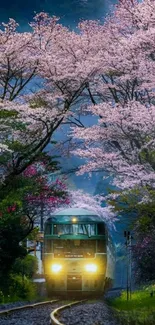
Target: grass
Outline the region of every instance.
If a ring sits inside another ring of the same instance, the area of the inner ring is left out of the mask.
[[[118,317],[120,324],[137,325],[155,325],[155,285],[149,285],[151,286],[146,286],[132,293],[131,300],[127,301],[127,297],[126,292],[122,292],[122,293],[121,297],[113,299],[108,299],[108,301],[109,305],[115,309],[117,317]],[[153,296],[151,296],[151,292],[153,292]]]

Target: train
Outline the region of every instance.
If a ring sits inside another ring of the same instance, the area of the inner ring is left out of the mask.
[[[91,211],[79,208],[67,208],[56,213],[47,219],[45,223],[44,233],[43,254],[43,260],[44,274],[46,282],[47,292],[49,296],[54,295],[60,295],[72,293],[76,294],[81,293],[83,297],[85,295],[102,294],[109,288],[113,286],[115,267],[115,251],[113,242],[105,222],[97,215]]]

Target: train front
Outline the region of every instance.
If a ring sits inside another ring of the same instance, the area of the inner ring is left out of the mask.
[[[44,266],[44,270],[47,286],[48,294],[61,294],[71,292],[93,293],[98,292],[103,292],[106,278],[107,262],[107,236],[104,222],[97,216],[91,212],[81,209],[73,209],[69,208],[60,212],[48,219],[45,226],[44,245],[44,252],[43,256]]]

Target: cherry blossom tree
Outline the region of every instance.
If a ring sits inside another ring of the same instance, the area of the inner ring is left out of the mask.
[[[155,138],[154,129],[155,121],[154,116],[155,110],[153,104],[148,108],[136,101],[131,101],[123,107],[119,104],[118,104],[113,107],[109,104],[101,104],[91,108],[95,115],[100,115],[100,117],[98,125],[84,129],[75,128],[73,132],[75,136],[84,141],[84,147],[75,151],[79,156],[88,158],[88,162],[81,167],[80,173],[86,172],[90,172],[93,170],[105,170],[115,177],[114,184],[121,188],[130,188],[139,185],[144,186],[148,184],[154,186],[155,175],[154,170],[154,150]]]
[[[116,7],[114,13],[106,19],[105,25],[101,25],[98,21],[82,21],[78,26],[78,33],[71,31],[59,24],[57,17],[50,17],[44,13],[37,14],[31,24],[32,33],[20,33],[16,31],[17,24],[12,18],[8,24],[3,24],[4,30],[1,30],[1,67],[2,71],[1,92],[1,109],[3,113],[2,120],[4,127],[1,133],[1,143],[8,146],[14,153],[7,153],[9,168],[5,161],[1,169],[6,182],[23,172],[39,153],[43,151],[60,125],[64,123],[74,123],[83,128],[82,123],[76,119],[76,112],[84,108],[88,99],[95,105],[84,111],[100,116],[105,129],[109,129],[104,121],[105,117],[102,113],[106,108],[113,113],[119,109],[127,110],[138,105],[143,112],[150,106],[153,111],[154,99],[154,25],[153,21],[154,3],[150,0],[146,0],[142,2],[121,0]],[[120,168],[113,166],[119,175],[123,168],[130,173],[130,169],[139,174],[139,179],[143,173],[145,181],[148,169],[151,178],[152,164],[144,155],[143,146],[151,146],[146,133],[146,139],[140,142],[136,138],[138,134],[134,134],[134,141],[129,140],[133,135],[128,132],[128,138],[126,144],[130,146],[130,153],[133,159],[126,158],[124,154],[128,149],[117,139],[110,139],[110,150],[106,140],[106,153],[98,150],[97,156],[105,159],[118,160]],[[41,88],[33,94],[22,95],[31,80],[39,78]],[[96,132],[100,132],[102,122],[98,122],[100,127],[96,128]],[[11,121],[6,120],[6,111]],[[134,178],[131,174],[130,181]],[[87,157],[89,153],[85,150]],[[9,144],[5,143],[9,140]],[[145,148],[145,152],[149,150]]]
[[[54,181],[49,181],[49,174],[52,170],[52,167],[47,165],[47,157],[43,157],[43,162],[36,162],[32,165],[27,167],[18,180],[17,184],[14,182],[12,189],[6,193],[0,203],[0,259],[1,265],[0,278],[8,275],[16,258],[26,256],[27,252],[25,245],[21,245],[34,230],[37,223],[43,224],[45,216],[50,212],[54,211],[57,207],[66,206],[68,205],[70,201],[67,187],[64,180],[57,179]]]
[[[7,152],[6,158],[1,160],[1,170],[6,183],[24,171],[44,149],[50,141],[55,131],[64,123],[73,123],[80,126],[80,130],[76,128],[74,135],[85,141],[84,148],[77,151],[80,156],[85,157],[91,160],[86,167],[81,167],[83,171],[97,170],[102,169],[107,170],[117,177],[116,184],[124,188],[134,186],[138,184],[154,184],[154,132],[153,128],[154,108],[154,2],[150,0],[139,2],[135,0],[120,0],[112,15],[108,17],[103,25],[96,21],[82,21],[78,26],[78,33],[71,31],[59,24],[57,17],[50,17],[44,13],[37,14],[31,24],[32,33],[20,33],[16,31],[17,24],[12,18],[1,32],[1,67],[2,71],[1,92],[1,119],[4,126],[1,133],[1,143],[13,152]],[[77,120],[76,113],[84,108],[85,112],[99,116],[99,125],[85,130],[83,124]],[[22,94],[31,80],[37,80],[39,76],[40,89],[33,94]],[[86,109],[91,100],[93,106]]]
[[[136,186],[154,186],[155,173],[154,154],[154,71],[154,16],[155,2],[150,0],[145,0],[141,2],[121,0],[116,7],[114,12],[111,17],[108,17],[103,27],[99,25],[97,27],[102,46],[98,54],[98,75],[96,74],[93,81],[89,83],[89,91],[93,106],[87,108],[87,111],[99,117],[98,124],[92,127],[80,129],[76,128],[73,131],[73,135],[77,138],[83,141],[83,146],[74,152],[80,156],[87,159],[87,163],[81,167],[80,173],[94,171],[105,170],[111,173],[114,177],[114,183],[121,188],[130,188]]]
[[[8,24],[3,24],[3,28],[0,32],[1,36],[0,49],[0,67],[1,71],[0,86],[0,93],[1,97],[0,108],[1,113],[0,117],[2,123],[0,140],[2,144],[12,151],[5,156],[1,161],[1,172],[6,184],[19,175],[26,169],[45,148],[51,140],[54,133],[62,123],[73,123],[82,127],[82,123],[77,118],[76,111],[78,111],[77,104],[83,99],[84,91],[95,72],[96,68],[94,56],[95,51],[90,40],[90,35],[87,40],[85,35],[76,33],[69,30],[58,23],[58,18],[49,16],[48,14],[40,13],[35,16],[33,21],[30,25],[32,29],[32,33],[18,33],[16,29],[17,23],[11,18]],[[39,84],[32,94],[28,92],[28,87],[32,86],[32,82]]]
[[[20,177],[18,184],[14,183],[14,188],[12,185],[12,192],[11,190],[1,199],[0,206],[0,218],[5,219],[5,217],[9,218],[10,213],[14,215],[16,219],[16,215],[20,218],[25,225],[27,235],[33,230],[34,224],[40,214],[40,208],[42,207],[46,212],[50,210],[50,212],[60,206],[69,204],[69,198],[67,186],[64,179],[58,179],[58,178],[54,181],[49,181],[49,174],[47,171],[47,165],[39,163],[37,163],[28,167]]]
[[[64,178],[59,179],[58,176],[55,181],[50,181],[50,171],[47,172],[47,165],[44,163],[36,163],[26,168],[28,169],[24,170],[24,177],[28,177],[32,180],[34,180],[37,185],[35,191],[30,191],[26,194],[25,198],[26,204],[26,208],[28,212],[32,210],[33,214],[35,210],[35,218],[37,219],[40,214],[40,209],[42,214],[46,214],[50,212],[51,213],[57,208],[66,205],[66,206],[70,203],[69,194],[67,186],[66,179]]]
[[[91,211],[101,218],[101,219],[105,221],[109,228],[110,227],[114,227],[114,223],[117,219],[116,214],[113,210],[112,206],[108,205],[106,206],[102,206],[105,201],[105,200],[102,196],[98,195],[94,196],[81,190],[76,190],[72,191],[69,191],[69,201],[67,202],[67,207],[76,208],[82,208]],[[62,207],[57,208],[54,212],[57,212],[61,210],[66,207],[66,205]]]

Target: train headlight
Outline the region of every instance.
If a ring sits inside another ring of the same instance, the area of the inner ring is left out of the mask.
[[[60,271],[61,271],[62,267],[62,265],[60,264],[53,264],[51,267],[52,272],[57,273]]]
[[[96,272],[97,270],[97,265],[95,264],[89,264],[85,265],[85,270],[88,272]]]

